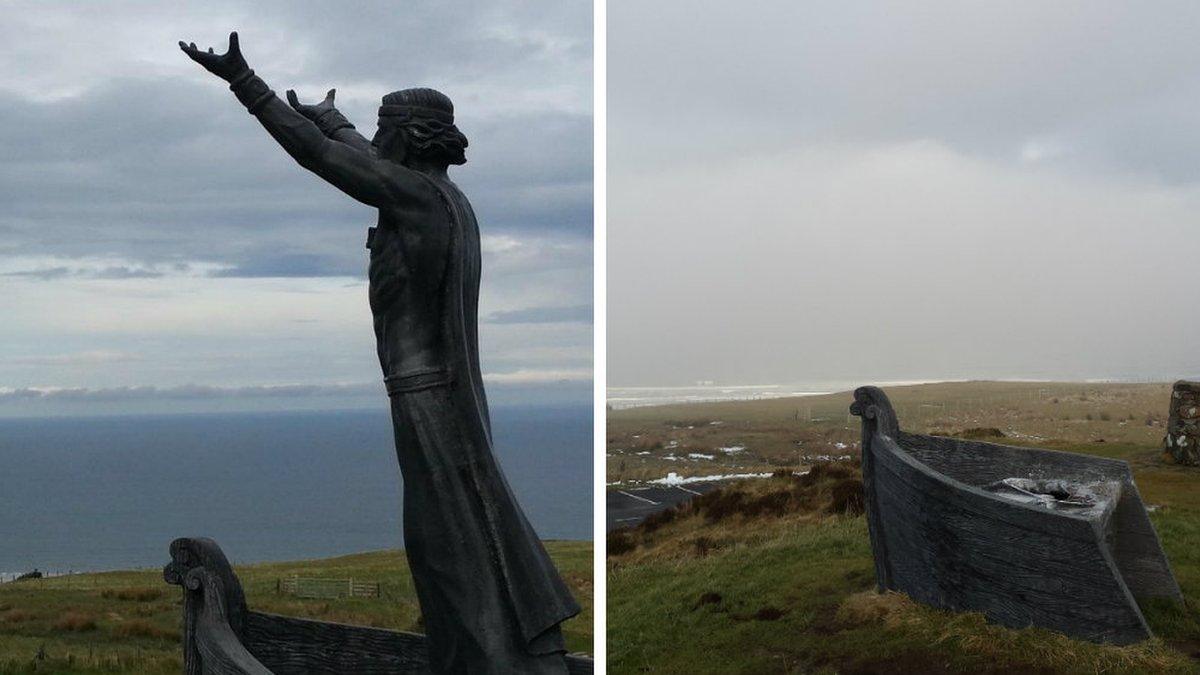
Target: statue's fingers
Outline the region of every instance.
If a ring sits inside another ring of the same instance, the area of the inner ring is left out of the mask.
[[[286,97],[290,105],[295,109],[299,110],[300,105],[297,97],[294,90],[289,89],[286,93]]]
[[[235,53],[240,51],[239,41],[237,31],[230,32],[229,43],[229,53]]]
[[[324,102],[333,106],[336,89],[332,88],[327,92]]]
[[[180,49],[194,61],[199,61],[200,55],[201,53],[195,48],[194,43],[189,45],[180,40]]]
[[[210,54],[214,54],[213,48],[211,47],[208,48],[208,53]]]

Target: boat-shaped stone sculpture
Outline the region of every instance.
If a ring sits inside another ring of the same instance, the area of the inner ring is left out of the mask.
[[[166,582],[183,587],[183,642],[184,672],[189,675],[398,675],[430,673],[430,661],[425,634],[335,623],[252,611],[247,607],[241,583],[217,543],[207,538],[180,538],[170,544],[171,562],[163,569]],[[568,653],[565,658],[568,675],[589,675],[594,671],[592,658]]]
[[[1020,447],[903,432],[886,394],[875,386],[856,389],[851,412],[862,419],[862,462],[868,522],[879,591],[901,591],[917,601],[948,610],[981,612],[991,621],[1011,627],[1039,626],[1095,642],[1129,644],[1152,636],[1138,602],[1160,597],[1182,602],[1182,596],[1125,461],[1058,451]]]

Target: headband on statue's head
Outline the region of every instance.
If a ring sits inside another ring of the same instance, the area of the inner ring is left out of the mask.
[[[448,124],[453,124],[454,120],[453,114],[443,110],[421,106],[388,104],[380,106],[378,114],[381,120],[396,123],[403,123],[415,117],[421,117],[430,118]]]

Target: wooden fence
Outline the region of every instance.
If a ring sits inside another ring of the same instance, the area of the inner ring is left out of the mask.
[[[350,597],[376,598],[381,597],[380,584],[377,583],[352,579],[305,578],[296,576],[285,578],[277,579],[277,593],[291,595],[301,598],[309,598],[328,599]]]

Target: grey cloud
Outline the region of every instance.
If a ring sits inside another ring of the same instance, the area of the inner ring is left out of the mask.
[[[1192,225],[1200,197],[1200,78],[1196,78],[1198,4],[1173,0],[1164,3],[924,2],[779,2],[707,3],[703,12],[684,0],[647,3],[617,0],[608,5],[608,382],[613,385],[671,385],[706,380],[742,384],[989,377],[1173,379],[1196,371],[1193,336],[1200,328],[1191,297],[1190,262],[1200,251],[1200,231]]]
[[[37,401],[50,402],[119,402],[153,400],[191,400],[320,398],[377,397],[384,390],[381,382],[363,383],[268,385],[258,385],[222,387],[199,385],[159,386],[131,386],[100,388],[71,388],[55,389],[21,388],[0,392],[0,403]],[[539,388],[555,382],[587,385],[587,379],[565,376],[545,381],[536,379],[527,382],[506,380],[503,384],[493,384],[488,387],[502,390]]]
[[[361,261],[351,268],[335,257],[301,253],[293,254],[279,254],[267,253],[241,262],[230,268],[212,272],[210,276],[217,277],[307,277],[361,275],[362,269]]]
[[[149,278],[159,278],[165,275],[160,271],[141,268],[133,268],[125,266],[110,266],[92,273],[93,278],[108,279],[126,279]]]
[[[486,322],[496,324],[525,324],[548,323],[586,323],[592,321],[593,311],[591,305],[577,305],[561,307],[537,307],[514,310],[493,312],[485,318]]]
[[[161,44],[162,55],[190,77],[167,77],[114,63],[115,78],[89,81],[79,95],[45,102],[11,95],[0,97],[0,138],[9,159],[0,170],[0,197],[7,206],[0,222],[15,253],[60,255],[108,255],[145,263],[198,261],[226,265],[250,274],[275,262],[246,260],[246,252],[267,249],[290,250],[291,262],[307,259],[311,264],[288,267],[287,274],[339,275],[361,267],[361,235],[373,214],[291,163],[216,79],[201,72],[176,51],[163,11],[142,5],[143,21],[165,33],[144,35],[146,44]],[[542,15],[519,6],[423,8],[404,13],[385,3],[357,8],[354,17],[316,3],[280,3],[272,13],[271,30],[261,38],[259,72],[281,92],[297,74],[315,80],[362,82],[362,78],[397,79],[395,85],[372,80],[355,86],[376,89],[375,97],[404,84],[452,85],[469,73],[509,87],[495,90],[495,100],[464,94],[457,103],[460,124],[471,137],[470,163],[454,174],[472,196],[485,230],[514,232],[561,231],[586,239],[591,229],[590,30],[581,7],[558,6]],[[512,107],[523,94],[558,87],[587,93],[573,108],[546,103]],[[10,42],[27,51],[46,36],[9,31]],[[375,103],[349,111],[370,136]],[[306,55],[302,64],[275,63],[274,55],[291,49]],[[122,21],[122,11],[94,13],[97,26]],[[30,5],[29,14],[66,12],[66,5]],[[237,2],[216,5],[214,15],[243,15]],[[253,31],[243,30],[243,44],[252,62],[256,51]],[[0,73],[15,70],[17,64],[0,61]]]
[[[42,280],[52,280],[64,278],[73,275],[73,269],[63,266],[57,266],[31,270],[24,270],[4,273],[3,276],[28,278]]]
[[[360,384],[244,386],[240,387],[221,387],[198,385],[184,385],[171,387],[151,386],[134,386],[103,388],[74,388],[52,389],[22,388],[0,393],[0,402],[36,399],[48,401],[84,401],[103,402],[157,399],[200,399],[272,397],[303,397],[378,394],[381,386],[373,383]]]
[[[1192,182],[1200,178],[1187,158],[1200,148],[1200,130],[1187,121],[1200,102],[1200,80],[1195,76],[1193,27],[1200,21],[1200,4],[1173,0],[1151,6],[1114,0],[1085,3],[1012,2],[997,4],[938,1],[915,5],[900,0],[870,3],[756,1],[726,5],[708,4],[702,12],[684,0],[668,0],[647,8],[644,3],[621,0],[609,4],[610,162],[659,165],[687,158],[719,162],[721,157],[815,142],[879,143],[933,140],[967,154],[1001,160],[1018,160],[1020,146],[1032,139],[1053,139],[1074,150],[1053,160],[1076,172],[1136,173],[1151,181]]]
[[[108,350],[91,350],[79,352],[39,356],[17,357],[6,358],[2,360],[10,363],[26,365],[53,366],[74,366],[115,363],[127,363],[142,360],[138,354]]]
[[[66,278],[123,279],[156,278],[162,277],[163,273],[156,270],[123,266],[111,266],[101,269],[85,269],[62,266],[55,266],[29,270],[22,270],[0,274],[0,276],[16,277],[46,281],[60,280]]]

